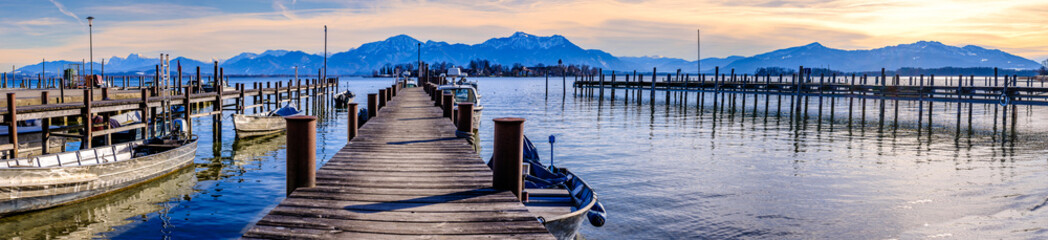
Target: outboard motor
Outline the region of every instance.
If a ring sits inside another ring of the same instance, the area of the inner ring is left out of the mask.
[[[184,136],[188,138],[192,136],[188,136],[187,130],[188,128],[186,123],[183,119],[180,118],[172,120],[171,128],[171,132],[179,136]]]

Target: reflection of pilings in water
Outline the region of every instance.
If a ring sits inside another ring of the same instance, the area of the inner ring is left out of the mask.
[[[847,121],[847,124],[838,124],[849,128],[860,127],[864,132],[867,125],[867,105],[881,106],[872,121],[877,121],[876,130],[882,134],[889,123],[893,134],[898,134],[900,129],[916,126],[918,139],[924,139],[935,132],[935,101],[946,101],[942,113],[950,114],[950,103],[956,103],[956,122],[939,128],[953,127],[957,136],[963,126],[964,103],[969,104],[969,131],[973,131],[973,106],[975,102],[983,103],[988,115],[991,107],[987,101],[997,94],[1005,94],[998,99],[1020,101],[1028,105],[1040,105],[1029,99],[1037,97],[1011,95],[1017,92],[1025,94],[1035,89],[1010,90],[1016,79],[1005,77],[1007,85],[991,86],[992,81],[987,77],[988,86],[974,87],[974,77],[958,76],[957,81],[947,76],[946,87],[935,84],[935,76],[914,76],[903,82],[900,75],[888,76],[884,68],[880,77],[874,76],[873,85],[868,85],[868,75],[838,76],[834,74],[827,76],[820,74],[818,81],[804,68],[790,80],[780,78],[774,84],[770,75],[755,75],[721,74],[717,66],[711,83],[700,74],[697,81],[693,81],[688,74],[667,74],[664,81],[658,81],[657,70],[653,69],[651,82],[643,82],[643,75],[626,76],[622,83],[614,71],[611,77],[597,75],[599,81],[579,82],[576,86],[580,88],[597,89],[593,86],[602,86],[612,91],[611,101],[616,101],[618,87],[624,89],[623,103],[629,103],[631,97],[639,104],[643,103],[642,90],[649,89],[649,104],[654,106],[656,91],[666,91],[665,110],[669,111],[671,105],[678,107],[678,112],[686,112],[691,92],[695,93],[695,103],[699,115],[706,113],[705,106],[712,106],[711,113],[725,118],[716,118],[715,122],[750,117],[756,122],[761,113],[759,101],[764,101],[764,119],[771,117],[770,102],[776,100],[776,119],[783,118],[783,95],[790,94],[789,114],[795,127],[802,130],[807,128],[807,120],[814,116],[818,121],[813,124],[820,131],[827,124],[832,132],[838,127],[837,121]],[[1002,128],[1002,137],[1006,139],[1011,131],[1007,115],[996,116],[1002,111],[1007,112],[1007,105],[998,109],[994,106],[993,133]],[[849,115],[846,120],[837,118],[838,97],[847,97],[847,109],[841,109]],[[916,114],[916,124],[906,124],[914,119],[905,115],[911,108]],[[706,104],[707,98],[712,98],[712,104]],[[873,104],[868,103],[867,99],[873,99]],[[889,110],[893,119],[888,119]],[[999,127],[995,122],[1003,122]],[[705,96],[708,91],[712,96]]]

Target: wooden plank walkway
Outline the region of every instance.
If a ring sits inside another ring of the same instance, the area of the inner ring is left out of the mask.
[[[312,188],[299,188],[245,234],[243,238],[290,238],[343,239],[351,238],[384,239],[420,238],[425,239],[554,239],[549,233],[512,193],[492,189],[492,172],[465,139],[455,138],[456,129],[420,88],[404,88],[386,107],[359,129],[359,134],[317,171],[317,185]]]

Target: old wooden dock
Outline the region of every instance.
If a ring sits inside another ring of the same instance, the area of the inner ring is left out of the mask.
[[[265,238],[331,238],[340,239],[435,238],[552,239],[553,237],[511,192],[492,189],[492,172],[465,139],[456,137],[456,128],[421,88],[405,88],[360,129],[358,135],[352,140],[316,172],[316,186],[296,189],[243,236],[248,239]]]

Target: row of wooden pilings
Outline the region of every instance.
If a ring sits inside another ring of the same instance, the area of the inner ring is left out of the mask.
[[[527,195],[523,191],[522,165],[523,161],[523,118],[496,118],[495,123],[493,149],[493,188],[510,191],[521,200],[527,201]],[[316,116],[294,116],[287,118],[288,132],[287,136],[289,145],[287,149],[287,190],[286,194],[290,195],[295,189],[303,187],[316,187]],[[465,102],[455,104],[452,94],[438,90],[436,84],[428,83],[421,85],[437,107],[441,107],[443,117],[451,119],[459,132],[473,132],[473,104]],[[367,100],[367,119],[377,118],[380,109],[388,105],[405,86],[394,84],[375,93],[369,93]],[[360,121],[363,117],[358,117],[358,103],[348,103],[347,142],[352,140],[358,136],[358,128],[370,120]]]
[[[999,125],[1003,135],[1008,128],[1014,132],[1017,112],[1016,105],[1045,105],[1048,101],[1043,95],[1048,89],[1035,86],[1028,80],[1023,88],[1017,75],[1003,76],[1003,81],[998,80],[998,69],[994,69],[994,74],[983,78],[982,86],[977,85],[976,76],[958,76],[946,79],[946,85],[936,85],[936,76],[912,76],[908,85],[904,81],[904,76],[890,76],[882,68],[880,74],[871,76],[854,74],[841,78],[834,74],[829,76],[805,74],[803,65],[798,72],[803,73],[787,76],[779,75],[776,82],[771,75],[757,76],[742,75],[737,79],[734,69],[728,74],[721,74],[719,68],[715,68],[712,81],[707,80],[704,75],[696,80],[685,74],[666,74],[662,81],[656,79],[656,69],[652,69],[651,81],[645,81],[645,75],[633,72],[631,82],[629,73],[624,74],[626,81],[616,81],[615,71],[609,76],[611,81],[606,81],[603,74],[573,82],[575,94],[605,100],[605,89],[610,90],[612,104],[616,101],[616,91],[621,89],[625,93],[621,99],[624,104],[635,103],[640,106],[645,95],[649,95],[648,102],[654,107],[657,91],[664,91],[666,107],[674,106],[687,109],[689,94],[697,98],[693,101],[700,114],[704,113],[706,107],[712,107],[714,116],[728,112],[729,118],[733,117],[737,107],[743,111],[747,111],[747,95],[752,95],[752,117],[758,117],[758,96],[764,96],[763,116],[766,122],[769,116],[778,118],[784,113],[788,113],[792,119],[807,120],[809,116],[810,99],[815,99],[817,125],[821,128],[824,110],[824,97],[827,102],[829,118],[826,122],[832,127],[839,120],[844,121],[850,129],[854,123],[860,127],[867,127],[867,99],[875,104],[874,124],[880,132],[890,125],[893,131],[899,128],[899,101],[911,101],[917,104],[916,126],[919,133],[926,128],[931,133],[933,122],[951,115],[955,117],[955,135],[961,134],[965,104],[967,111],[967,134],[973,135],[973,104],[985,104],[993,110],[993,132],[997,132]],[[835,114],[838,100],[847,101],[847,119],[839,119]],[[893,102],[894,117],[886,117],[886,102]],[[941,106],[938,114],[933,113],[937,101]],[[788,111],[783,111],[784,96],[788,106]],[[952,103],[956,105],[954,111],[946,112]],[[768,106],[774,97],[777,106]],[[741,96],[741,104],[736,103],[736,96]],[[712,100],[712,105],[707,104],[707,100]],[[768,111],[772,107],[776,107],[775,111]]]
[[[288,142],[286,166],[287,181],[286,194],[290,195],[295,189],[303,187],[314,187],[316,183],[316,117],[305,115],[286,117]],[[358,136],[358,128],[364,124],[368,119],[376,117],[379,110],[393,100],[397,93],[403,86],[394,84],[384,89],[380,89],[377,93],[369,93],[367,99],[368,105],[366,118],[358,115],[358,103],[352,102],[347,104],[347,143]]]

